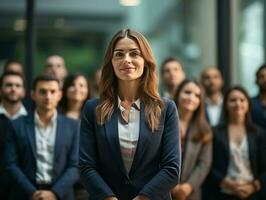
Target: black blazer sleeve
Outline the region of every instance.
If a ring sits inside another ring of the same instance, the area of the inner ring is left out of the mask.
[[[109,196],[114,196],[114,194],[109,186],[105,182],[99,173],[97,169],[97,148],[95,136],[95,122],[96,120],[94,116],[96,104],[95,101],[88,101],[85,106],[82,117],[81,121],[80,136],[79,163],[81,175],[81,179],[85,187],[91,196],[93,196],[95,200],[101,200]]]
[[[5,161],[5,165],[9,176],[11,179],[11,183],[18,186],[19,187],[25,192],[29,199],[33,193],[37,190],[36,188],[31,182],[18,165],[18,160],[16,144],[21,141],[16,141],[16,132],[14,128],[14,126],[18,126],[23,122],[19,119],[18,119],[14,122],[9,124],[7,128],[6,141]]]
[[[78,144],[79,138],[79,125],[78,121],[70,120],[66,120],[63,122],[68,124],[67,128],[72,132],[72,141],[66,141],[70,143],[71,143],[71,147],[68,152],[68,158],[65,171],[61,175],[59,179],[53,184],[51,190],[56,193],[56,195],[60,198],[58,199],[63,199],[64,195],[67,194],[68,190],[72,189],[74,183],[78,180],[79,176],[78,165],[78,148],[79,142]]]
[[[166,115],[164,124],[164,128],[162,140],[161,164],[161,168],[159,172],[146,184],[140,192],[140,194],[147,196],[152,200],[155,199],[163,199],[165,194],[170,191],[173,187],[179,183],[180,176],[181,156],[180,147],[179,132],[179,128],[177,112],[176,107],[173,101],[169,101],[165,103]]]

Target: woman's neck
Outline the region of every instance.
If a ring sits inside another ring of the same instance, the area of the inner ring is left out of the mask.
[[[135,81],[120,81],[118,85],[119,85],[119,90],[118,94],[122,102],[123,101],[130,102],[132,103],[138,99],[138,93],[139,85],[139,81],[133,80]]]
[[[81,108],[82,110],[83,102],[82,101],[78,101],[72,100],[74,101],[68,101],[68,111],[75,112],[80,112]]]
[[[193,113],[186,110],[184,110],[180,109],[179,111],[179,115],[180,119],[181,120],[188,123],[192,120],[193,114]]]
[[[229,123],[230,125],[239,126],[244,126],[245,122],[245,117],[243,116],[231,116],[233,117],[229,117]]]

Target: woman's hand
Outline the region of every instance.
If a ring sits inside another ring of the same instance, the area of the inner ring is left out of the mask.
[[[137,196],[132,200],[151,200],[149,198],[143,195],[139,195]]]
[[[180,184],[175,187],[171,192],[172,195],[174,199],[179,200],[183,200],[187,199],[187,198],[191,193],[193,189],[191,185],[188,183],[183,183],[185,184]]]
[[[232,191],[237,195],[238,190],[237,189],[239,185],[239,184],[238,182],[233,180],[229,178],[225,178],[221,183],[220,187],[222,188],[226,188],[231,190]]]
[[[245,199],[255,192],[255,189],[253,184],[251,182],[250,184],[246,184],[240,185],[237,187],[237,196],[242,199]]]
[[[119,200],[115,197],[107,197],[105,198],[103,199],[105,200]]]

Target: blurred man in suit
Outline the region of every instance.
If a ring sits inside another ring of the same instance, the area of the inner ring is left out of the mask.
[[[58,199],[65,200],[74,200],[73,185],[79,178],[78,169],[78,122],[65,117],[57,113],[56,107],[61,97],[61,92],[58,79],[54,76],[47,74],[43,74],[36,78],[33,85],[32,97],[36,104],[36,108],[33,114],[13,121],[12,127],[8,128],[7,135],[5,156],[6,162],[6,168],[12,181],[12,188],[10,198],[12,200],[42,200],[54,200]]]
[[[161,73],[162,79],[164,83],[165,90],[163,94],[163,97],[173,99],[178,87],[183,80],[184,80],[186,76],[184,71],[182,63],[178,59],[173,57],[168,57],[170,58],[165,59],[163,63],[162,62]]]
[[[206,115],[207,119],[210,123],[211,126],[215,126],[219,124],[222,121],[223,115],[222,111],[223,97],[222,89],[223,85],[223,79],[221,73],[218,69],[219,68],[212,67],[208,67],[203,70],[201,76],[201,82],[204,88],[205,92],[205,101]]]

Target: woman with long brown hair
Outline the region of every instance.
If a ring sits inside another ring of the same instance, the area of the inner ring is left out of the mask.
[[[199,83],[195,81],[189,80],[184,80],[180,85],[177,91],[174,99],[176,103],[178,110],[180,118],[180,131],[181,135],[182,157],[182,165],[181,180],[179,184],[172,190],[172,195],[174,199],[179,200],[197,200],[201,199],[201,186],[207,175],[209,171],[211,163],[212,155],[212,150],[211,129],[206,119],[205,115],[205,111],[203,97],[203,91]]]
[[[176,108],[173,101],[168,100],[164,100],[160,98],[158,90],[155,60],[148,42],[143,35],[130,29],[124,29],[115,34],[108,46],[105,56],[102,68],[102,74],[100,88],[100,98],[95,100],[91,100],[86,103],[83,114],[81,123],[80,146],[80,164],[81,178],[85,187],[88,191],[92,200],[104,199],[105,200],[171,200],[170,192],[171,188],[178,183],[180,170],[179,128]]]
[[[213,129],[213,162],[207,182],[206,193],[206,199],[227,200],[238,200],[242,199],[249,200],[265,200],[266,167],[265,146],[265,134],[254,125],[251,119],[251,104],[250,99],[245,89],[240,86],[235,86],[228,89],[224,97],[223,107],[224,117],[224,123],[218,126]]]

